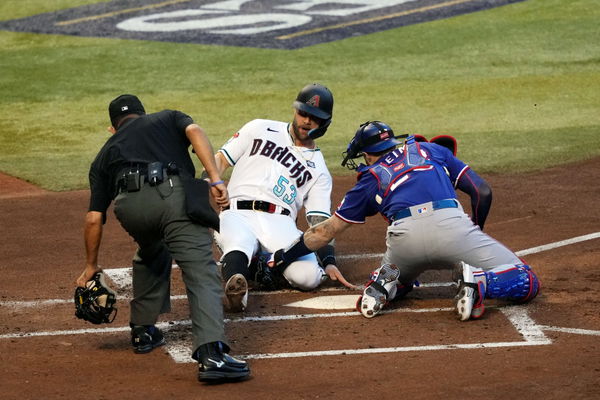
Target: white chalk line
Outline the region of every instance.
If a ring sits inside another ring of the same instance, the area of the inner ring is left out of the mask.
[[[358,348],[331,350],[274,353],[265,353],[242,355],[237,356],[244,359],[265,359],[311,357],[368,354],[405,352],[416,351],[431,351],[465,349],[474,349],[507,347],[550,345],[552,341],[545,336],[540,326],[536,324],[529,316],[525,307],[521,306],[504,307],[501,310],[525,341],[458,344],[432,345],[400,347],[372,348]],[[190,358],[190,344],[181,342],[168,346],[167,351],[176,363],[185,363],[194,361]],[[428,312],[448,311],[452,309],[427,309]],[[348,313],[335,313],[339,315]],[[357,316],[356,312],[351,315]],[[391,310],[396,312],[399,310]]]
[[[540,325],[540,329],[547,331],[553,331],[565,333],[578,334],[583,335],[600,336],[600,331],[583,329],[558,327],[554,326]]]
[[[600,232],[593,233],[534,247],[516,252],[517,257],[541,252],[581,242],[600,238]],[[48,306],[56,304],[67,304],[72,302],[72,299],[51,299],[47,300],[23,301],[6,301],[0,302],[0,307],[4,306],[13,308],[24,307],[39,307]],[[122,268],[113,268],[104,270],[117,287],[127,287],[131,285],[131,267],[124,267]],[[367,254],[343,255],[337,257],[341,259],[378,258],[383,257],[384,253],[365,253]],[[291,290],[282,290],[265,292],[257,291],[253,291],[249,294],[256,296],[265,295],[274,295],[284,293],[292,293],[297,291]],[[450,282],[420,284],[424,288],[431,287],[450,286],[455,283]],[[318,291],[342,291],[348,289],[342,288],[323,288]],[[186,295],[175,295],[170,298],[176,300],[185,299]],[[120,297],[128,301],[131,297]]]
[[[593,335],[600,335],[600,331],[571,328],[565,328],[542,325],[537,325],[529,317],[524,309],[520,312],[516,312],[519,308],[513,306],[512,311],[503,311],[517,330],[526,340],[522,342],[505,342],[443,345],[381,348],[335,350],[291,353],[258,354],[242,356],[249,359],[299,357],[333,355],[395,352],[481,348],[515,346],[521,346],[551,344],[551,340],[543,334],[543,329],[574,334]],[[76,335],[94,333],[111,333],[129,331],[130,327],[115,327],[113,328],[105,328],[36,332],[0,335],[0,339],[51,336]],[[226,323],[287,320],[312,318],[321,318],[345,316],[357,316],[356,312],[344,312],[340,313],[289,315],[262,317],[248,317],[226,320]],[[600,237],[600,232],[577,237],[517,252],[517,255],[530,254],[547,250]],[[189,351],[189,346],[182,346],[175,344],[167,348],[170,355],[177,362],[190,362]],[[156,324],[166,330],[175,325],[191,325],[191,320]],[[26,302],[32,305],[48,305],[65,302],[69,302],[73,300],[45,300],[36,302]],[[451,310],[452,309],[433,309],[411,310],[409,312],[434,312]],[[354,258],[370,256],[368,253],[360,255],[349,255],[345,258]],[[383,313],[402,312],[407,312],[407,310],[387,310]],[[0,305],[15,304],[18,302],[4,302]],[[377,254],[372,257],[380,257],[384,254]],[[444,283],[441,285],[450,285],[453,283]],[[126,269],[117,269],[121,271]]]
[[[247,316],[236,318],[225,318],[224,323],[265,322],[322,318],[343,317],[359,316],[359,312],[353,311],[351,312],[317,313],[311,314],[272,315],[266,316]],[[124,327],[98,328],[91,328],[75,330],[67,330],[36,332],[29,332],[0,335],[0,339],[5,339],[22,338],[44,336],[57,336],[87,334],[91,334],[98,333],[98,334],[119,332],[131,330],[129,326]],[[384,310],[381,314],[401,313],[399,312],[410,313],[420,313],[446,311],[453,310],[450,308],[436,308],[420,309],[398,308],[400,309]],[[158,328],[167,330],[174,326],[184,326],[191,325],[191,320],[186,320],[162,322],[157,324]]]

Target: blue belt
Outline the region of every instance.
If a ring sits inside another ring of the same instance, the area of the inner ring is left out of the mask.
[[[444,199],[446,200],[432,201],[432,210],[436,210],[448,208],[458,208],[458,201],[455,199]],[[405,208],[398,211],[392,216],[391,221],[396,221],[408,217],[412,215],[410,208]],[[428,210],[423,210],[424,212]]]

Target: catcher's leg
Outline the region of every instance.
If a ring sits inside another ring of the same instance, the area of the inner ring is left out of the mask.
[[[520,303],[528,302],[537,296],[540,288],[540,282],[536,275],[528,264],[518,264],[516,265],[506,265],[495,267],[485,273],[487,281],[486,297],[505,299],[509,301]]]
[[[458,286],[458,291],[456,297],[457,302],[456,307],[458,315],[461,321],[465,321],[471,318],[480,318],[483,314],[485,309],[483,303],[485,296],[486,279],[483,270],[471,266],[461,261],[454,269],[453,274]]]
[[[527,264],[510,264],[494,267],[486,271],[480,268],[475,268],[461,261],[455,270],[455,274],[458,278],[457,311],[461,320],[465,321],[472,318],[480,318],[484,312],[483,299],[488,298],[498,298],[521,303],[529,301],[535,297],[539,291],[540,285],[539,280]]]
[[[370,279],[357,303],[360,312],[367,318],[372,318],[380,312],[390,299],[395,298],[399,282],[398,281],[400,273],[395,264],[384,264],[379,268],[372,272]]]

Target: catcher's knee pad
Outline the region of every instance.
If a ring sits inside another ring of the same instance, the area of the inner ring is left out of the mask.
[[[487,280],[486,297],[506,299],[511,301],[522,302],[526,302],[536,297],[540,287],[540,282],[535,274],[528,265],[524,264],[496,267],[489,271],[485,272]]]

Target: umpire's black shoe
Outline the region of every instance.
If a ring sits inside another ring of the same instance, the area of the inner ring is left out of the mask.
[[[133,325],[131,331],[131,340],[135,353],[141,354],[150,352],[155,348],[164,345],[166,342],[162,333],[155,325],[145,326],[137,326]]]
[[[227,354],[228,347],[220,342],[212,342],[201,346],[193,353],[193,358],[199,362],[198,380],[202,382],[220,383],[230,381],[238,381],[246,378],[251,374],[247,362],[235,358]]]

